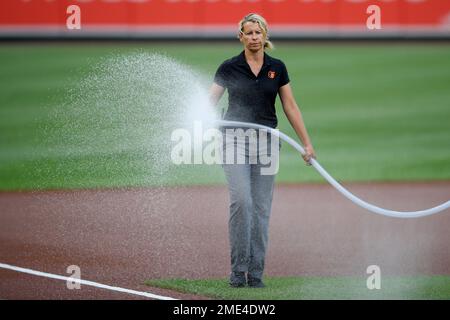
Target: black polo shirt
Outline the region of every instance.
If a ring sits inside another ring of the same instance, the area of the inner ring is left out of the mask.
[[[277,120],[275,108],[275,101],[280,87],[289,83],[289,76],[285,64],[280,60],[271,57],[264,52],[264,63],[257,77],[254,75],[245,59],[244,50],[241,54],[225,61],[220,65],[215,75],[214,82],[228,90],[229,102],[228,108],[224,120],[251,122],[260,124],[275,128],[277,125]]]

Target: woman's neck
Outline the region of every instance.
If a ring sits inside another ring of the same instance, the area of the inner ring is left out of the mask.
[[[247,62],[262,63],[263,63],[264,59],[264,50],[260,50],[255,52],[253,52],[247,49],[245,49],[245,57],[247,61]]]

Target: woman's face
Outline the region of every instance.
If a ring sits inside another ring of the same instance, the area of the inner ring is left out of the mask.
[[[246,22],[243,26],[243,30],[240,34],[239,37],[245,48],[253,52],[256,52],[264,49],[265,39],[264,34],[261,28],[258,23],[254,22]]]

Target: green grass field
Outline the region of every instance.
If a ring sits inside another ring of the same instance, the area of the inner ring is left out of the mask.
[[[170,289],[217,299],[274,300],[347,299],[409,299],[450,299],[450,276],[425,276],[413,277],[409,276],[397,277],[390,276],[381,278],[381,288],[369,290],[366,283],[366,278],[350,277],[269,277],[265,280],[266,288],[230,288],[226,279],[214,279],[196,280],[174,279],[152,280],[145,281],[147,285]]]
[[[272,55],[282,59],[287,65],[293,87],[320,162],[339,181],[385,181],[450,180],[450,45],[408,45],[383,44],[366,46],[362,45],[297,45],[280,43]],[[86,146],[77,136],[105,136],[116,131],[114,113],[108,114],[110,123],[101,127],[102,117],[96,118],[96,126],[90,128],[88,122],[64,132],[69,117],[58,118],[59,114],[69,113],[60,106],[70,97],[70,90],[92,73],[93,68],[107,56],[125,57],[137,50],[144,52],[163,52],[211,78],[219,64],[227,58],[240,52],[240,46],[228,44],[185,44],[99,45],[0,45],[0,190],[118,187],[135,186],[213,184],[225,182],[219,166],[185,166],[173,168],[158,175],[153,171],[158,170],[140,151],[139,141],[134,141],[131,149],[118,149],[105,141]],[[302,163],[300,156],[285,144],[282,151],[278,182],[298,183],[324,181],[315,171]],[[289,135],[293,133],[278,102],[279,128]],[[92,115],[73,112],[74,121],[81,123]],[[48,140],[49,133],[67,132],[58,139]]]
[[[42,45],[0,45],[0,190],[19,190],[128,187],[172,185],[216,184],[225,183],[220,166],[168,166],[146,155],[146,128],[154,122],[156,110],[145,110],[149,114],[138,120],[132,117],[123,122],[124,114],[116,113],[117,105],[103,111],[90,106],[93,100],[88,89],[81,92],[87,96],[86,105],[72,106],[65,103],[72,98],[74,88],[79,88],[107,56],[125,59],[136,52],[163,53],[193,68],[211,80],[218,65],[224,60],[240,52],[241,46],[228,44],[158,44],[79,45],[56,44]],[[277,49],[270,54],[286,62],[295,95],[300,106],[320,163],[339,181],[417,181],[450,180],[450,45],[415,44],[339,45],[334,44],[310,45],[279,43]],[[415,277],[384,277],[381,290],[367,290],[364,278],[324,278],[312,277],[266,278],[266,289],[229,289],[226,279],[188,280],[149,280],[146,284],[222,299],[450,299],[450,276]],[[304,165],[299,155],[284,143],[277,181],[287,183],[325,182],[313,169]],[[294,136],[278,101],[277,106],[280,130]],[[119,78],[119,84],[110,84],[115,91],[110,93],[120,97],[127,89]],[[116,142],[112,137],[123,135],[128,138]],[[156,116],[170,117],[169,111]],[[130,108],[143,108],[133,104]]]

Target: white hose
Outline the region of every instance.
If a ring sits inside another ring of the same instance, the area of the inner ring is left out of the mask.
[[[356,204],[374,213],[391,217],[400,218],[416,218],[431,215],[447,209],[450,207],[450,200],[437,206],[425,210],[408,212],[390,210],[381,208],[366,202],[351,193],[341,185],[329,174],[325,170],[313,157],[310,162],[313,167],[334,187],[347,198]],[[272,134],[277,136],[288,143],[303,155],[305,154],[305,151],[301,145],[291,138],[278,130],[262,125],[253,123],[234,121],[219,120],[215,122],[218,126],[231,127],[244,127],[256,129],[262,129],[266,130]]]

